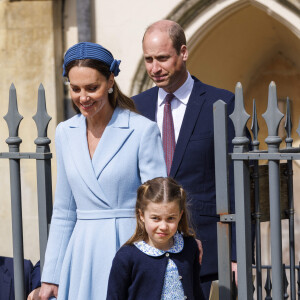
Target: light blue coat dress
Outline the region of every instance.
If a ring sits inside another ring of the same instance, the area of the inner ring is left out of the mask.
[[[58,125],[56,132],[57,174],[57,183],[53,213],[42,278],[43,282],[59,284],[59,290],[58,299],[70,300],[95,299],[105,299],[109,274],[112,261],[116,252],[122,244],[126,242],[134,232],[136,222],[134,216],[137,189],[141,183],[158,176],[166,176],[166,170],[159,129],[155,123],[139,115],[117,107],[98,144],[92,159],[90,158],[86,135],[86,118],[80,114]]]

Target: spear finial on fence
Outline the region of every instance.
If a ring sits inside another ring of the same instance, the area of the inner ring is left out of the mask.
[[[284,116],[280,111],[278,108],[277,99],[277,95],[275,82],[272,81],[269,86],[268,104],[267,111],[262,115],[266,122],[268,129],[268,136],[265,140],[266,143],[270,146],[275,149],[276,148],[277,149],[282,140],[281,139],[278,135],[278,130],[279,124],[281,120]]]
[[[47,146],[51,141],[47,136],[47,130],[49,122],[52,118],[48,115],[46,107],[45,92],[44,88],[42,84],[40,84],[38,91],[38,102],[37,111],[33,118],[36,124],[38,132],[38,137],[35,141],[36,146]]]
[[[9,131],[9,138],[6,139],[6,143],[11,146],[14,147],[18,147],[22,140],[19,136],[18,138],[18,132],[20,123],[23,118],[24,117],[19,114],[18,109],[16,91],[14,84],[12,83],[10,87],[9,94],[9,106],[8,111],[4,118],[7,123]]]
[[[253,100],[253,116],[252,121],[251,130],[253,134],[253,139],[252,144],[254,152],[255,151],[259,150],[259,146],[260,142],[258,140],[258,136],[259,128],[257,116],[256,103],[254,98]]]
[[[230,116],[231,119],[234,125],[235,131],[235,137],[232,142],[235,145],[242,145],[246,144],[250,141],[249,140],[246,136],[246,124],[250,116],[245,110],[243,97],[243,93],[242,86],[240,82],[239,81],[236,85],[235,94],[235,107],[233,112]]]
[[[287,97],[286,108],[286,113],[285,128],[287,136],[285,140],[287,149],[292,147],[293,139],[291,138],[292,124],[291,115],[290,106],[290,102],[289,97]]]

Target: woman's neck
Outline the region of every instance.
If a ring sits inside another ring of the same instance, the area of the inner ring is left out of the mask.
[[[88,146],[90,157],[92,159],[98,144],[103,134],[105,129],[112,117],[114,110],[110,105],[110,109],[106,110],[102,110],[102,116],[98,115],[93,118],[88,118],[86,119],[87,125],[87,132],[86,130]]]
[[[114,110],[110,105],[107,105],[107,107],[103,107],[103,108],[100,113],[90,118],[87,117],[86,119],[87,125],[87,130],[96,133],[99,129],[104,128],[105,128],[111,119],[111,118],[113,114]]]

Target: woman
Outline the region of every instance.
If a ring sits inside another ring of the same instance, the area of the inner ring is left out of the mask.
[[[105,299],[111,262],[117,250],[133,234],[135,226],[134,211],[137,187],[142,183],[157,176],[167,176],[159,131],[156,124],[135,113],[133,101],[121,93],[114,79],[118,74],[120,61],[115,60],[110,52],[98,44],[88,43],[80,43],[71,47],[66,53],[64,59],[64,75],[69,78],[71,98],[78,112],[76,116],[58,125],[56,130],[57,182],[54,207],[42,278],[42,285],[40,296],[42,300],[58,295],[58,299]]]

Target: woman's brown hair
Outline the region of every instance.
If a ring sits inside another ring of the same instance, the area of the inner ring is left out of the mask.
[[[139,187],[137,191],[137,198],[136,205],[135,209],[136,221],[137,222],[135,231],[133,235],[125,244],[126,245],[132,244],[135,242],[144,240],[145,242],[148,237],[145,226],[140,217],[141,213],[144,214],[148,204],[151,202],[154,203],[166,203],[177,202],[179,207],[180,213],[182,210],[182,215],[178,225],[178,231],[184,236],[190,236],[195,237],[195,234],[192,228],[189,227],[188,220],[188,214],[186,202],[186,194],[183,188],[173,179],[169,177],[158,177],[153,179],[146,182]]]
[[[69,72],[72,68],[76,66],[81,67],[88,67],[96,70],[99,72],[108,80],[110,76],[112,73],[110,70],[109,66],[102,62],[94,59],[84,59],[80,60],[75,60],[70,62],[66,67],[66,75],[68,76]],[[112,94],[108,94],[108,96],[109,102],[113,109],[117,107],[130,110],[130,111],[137,112],[134,104],[133,100],[128,97],[122,93],[116,82],[117,81],[114,81],[113,90]],[[75,106],[73,102],[72,101],[73,107],[77,113],[80,113],[80,111],[76,105]]]

